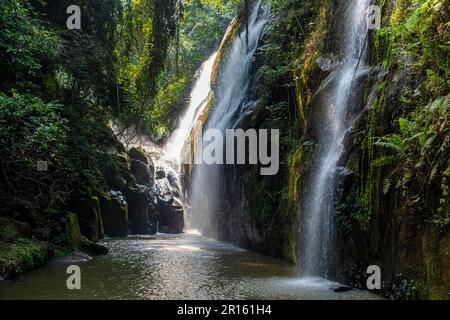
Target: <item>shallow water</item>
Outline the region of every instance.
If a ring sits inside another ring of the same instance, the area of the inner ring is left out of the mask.
[[[153,239],[148,237],[130,237],[126,239],[111,239],[103,242],[110,250],[110,254],[77,264],[81,267],[81,290],[71,291],[66,288],[67,276],[66,271],[67,265],[55,262],[14,280],[0,283],[0,299],[378,299],[368,292],[356,290],[344,293],[335,293],[329,288],[334,284],[321,279],[298,277],[296,267],[290,264],[203,237],[197,234],[185,234],[176,236],[158,235]]]

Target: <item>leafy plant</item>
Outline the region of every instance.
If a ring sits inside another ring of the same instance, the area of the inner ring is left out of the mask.
[[[450,96],[438,98],[427,106],[423,108],[419,108],[407,117],[399,119],[399,132],[379,138],[375,144],[388,152],[374,161],[374,165],[390,167],[392,171],[383,183],[383,193],[388,193],[393,185],[397,188],[401,188],[404,194],[410,194],[416,199],[420,199],[421,193],[439,177],[443,177],[443,184],[446,185],[445,173],[449,165],[448,161],[450,153],[449,145],[450,141]],[[439,224],[448,224],[448,212],[444,214],[442,206],[439,210],[443,215],[443,221],[437,219],[433,221]],[[444,195],[447,189],[443,186]]]

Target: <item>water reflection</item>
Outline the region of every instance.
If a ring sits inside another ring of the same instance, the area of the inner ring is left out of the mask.
[[[0,299],[190,299],[371,299],[376,297],[366,292],[354,291],[338,294],[329,289],[331,284],[321,279],[300,279],[296,277],[296,269],[293,265],[276,260],[223,243],[208,239],[194,233],[183,235],[175,236],[158,235],[154,238],[136,237],[106,240],[104,244],[109,248],[110,254],[79,264],[82,271],[82,289],[78,291],[69,291],[66,287],[66,265],[59,263],[52,263],[15,281],[0,283]]]

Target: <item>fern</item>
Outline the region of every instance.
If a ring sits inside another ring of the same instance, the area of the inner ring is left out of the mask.
[[[373,165],[375,166],[382,167],[387,166],[392,164],[399,159],[395,156],[388,156],[384,155],[382,156],[381,156],[375,160],[374,159]]]
[[[438,170],[439,164],[435,164],[432,169],[430,173],[430,176],[429,181],[431,182],[436,176]]]
[[[383,187],[383,194],[385,194],[386,195],[389,191],[391,187],[392,183],[392,181],[390,177],[384,180]]]

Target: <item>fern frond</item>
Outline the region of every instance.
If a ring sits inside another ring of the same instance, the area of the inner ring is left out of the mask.
[[[373,165],[378,167],[382,167],[387,166],[393,163],[399,159],[397,156],[390,156],[382,155],[384,156],[380,156],[380,157],[373,161]]]
[[[391,187],[392,183],[392,180],[390,178],[386,178],[384,181],[383,186],[383,194],[385,194],[386,195],[389,191]]]

